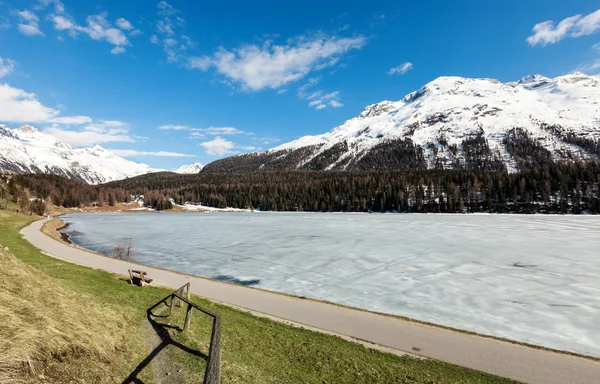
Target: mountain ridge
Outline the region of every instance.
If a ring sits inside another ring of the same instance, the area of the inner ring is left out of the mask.
[[[76,148],[40,131],[31,125],[22,125],[18,128],[12,130],[5,125],[0,125],[0,173],[41,173],[54,174],[82,181],[91,184],[99,184],[111,181],[159,171],[142,163],[138,163],[122,158],[98,145],[86,148]]]
[[[522,168],[521,157],[510,152],[511,140],[518,138],[528,138],[542,150],[548,151],[554,161],[583,160],[599,157],[598,144],[600,137],[600,75],[590,76],[577,72],[572,74],[550,78],[539,75],[526,76],[515,82],[503,83],[495,79],[482,78],[474,79],[451,76],[439,77],[395,102],[388,100],[369,105],[357,116],[323,134],[305,136],[263,152],[240,155],[218,160],[205,166],[205,172],[249,172],[261,170],[289,170],[300,169],[323,170],[351,170],[433,168],[451,169],[469,167],[469,156],[473,156],[473,149],[484,154],[475,162],[492,163],[495,170],[501,165],[510,173]],[[517,134],[511,134],[511,130],[519,130]]]

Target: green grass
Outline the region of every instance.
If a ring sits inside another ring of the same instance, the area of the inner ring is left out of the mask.
[[[346,341],[337,337],[290,326],[192,296],[194,302],[222,316],[222,383],[369,383],[508,383],[512,381],[435,361],[392,355],[369,349],[359,344]],[[66,287],[83,293],[97,305],[107,306],[126,318],[127,331],[137,349],[141,349],[139,340],[146,317],[146,309],[169,294],[171,290],[155,287],[140,288],[128,285],[122,277],[60,261],[44,255],[20,237],[19,229],[31,222],[33,218],[0,211],[0,244],[8,246],[19,259],[48,275]],[[170,331],[171,338],[187,347],[207,353],[212,320],[198,312],[193,312],[191,332],[185,334],[174,330]],[[187,382],[198,382],[201,378],[206,364],[203,360],[170,345],[164,352],[181,368]],[[113,375],[123,374],[122,381],[151,350],[133,353],[125,347],[123,352],[115,352],[123,367],[118,369]],[[185,313],[184,308],[176,308],[172,316],[160,321],[182,326]],[[149,371],[152,367],[146,367],[144,371]]]

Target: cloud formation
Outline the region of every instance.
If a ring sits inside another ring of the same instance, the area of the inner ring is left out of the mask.
[[[550,44],[558,43],[566,37],[572,37],[574,38],[582,36],[590,35],[600,30],[600,9],[587,15],[577,15],[565,18],[557,24],[551,20],[542,22],[535,25],[532,30],[533,34],[527,38],[527,42],[532,46],[540,44],[544,46]]]
[[[402,75],[413,69],[413,64],[410,62],[406,62],[396,67],[392,68],[388,71],[388,75],[393,75],[398,74]]]
[[[86,34],[92,39],[98,41],[104,41],[114,46],[111,50],[111,54],[120,54],[126,51],[125,47],[131,45],[125,33],[122,29],[116,28],[106,19],[107,14],[92,15],[87,17],[85,26],[78,25],[70,16],[65,14],[61,15],[54,15],[51,17],[54,27],[58,31],[66,31],[70,36],[75,37],[80,33]],[[130,25],[126,20],[121,18],[117,20],[126,21]]]
[[[207,154],[211,155],[222,156],[228,154],[232,154],[237,152],[231,151],[237,146],[233,142],[225,139],[219,136],[217,136],[214,140],[208,141],[200,143],[200,146],[204,148]]]
[[[277,89],[303,78],[313,71],[317,71],[336,64],[342,56],[350,51],[362,48],[366,43],[366,38],[362,36],[347,38],[321,35],[312,38],[301,36],[290,40],[284,45],[276,45],[270,40],[261,45],[247,44],[232,50],[221,47],[212,56],[192,57],[188,59],[188,67],[205,71],[214,68],[216,72],[235,84],[240,84],[245,91],[259,91],[265,89]]]
[[[131,136],[127,124],[121,121],[107,120],[94,121],[89,116],[61,116],[60,110],[43,105],[37,98],[36,94],[4,84],[0,86],[0,123],[34,123],[48,125],[43,131],[69,144],[76,146],[87,146],[97,144],[113,142],[134,142],[136,138]],[[71,126],[81,126],[75,129]]]
[[[62,141],[74,146],[90,146],[103,143],[124,142],[135,142],[134,138],[129,135],[129,131],[126,123],[118,121],[112,121],[102,120],[102,121],[91,123],[78,130],[72,129],[64,129],[56,125],[43,130],[43,132],[51,135]]]
[[[343,107],[339,91],[327,93],[321,90],[311,92],[307,91],[318,84],[321,78],[319,77],[308,78],[307,82],[298,88],[298,98],[309,101],[308,106],[316,109],[314,110],[321,110],[328,107],[335,108]]]
[[[16,62],[10,59],[5,59],[1,57],[0,58],[0,78],[7,76],[13,72]]]
[[[29,93],[21,89],[11,87],[8,84],[0,85],[0,122],[28,123],[41,122],[47,122],[52,119],[58,117],[60,111],[52,108],[46,107],[37,100],[37,96],[33,93]]]
[[[44,36],[43,32],[39,28],[39,17],[31,11],[27,10],[21,11],[15,11],[21,22],[17,25],[17,27],[20,33],[27,36],[37,36],[35,35]]]
[[[162,151],[155,151],[157,152],[149,151],[141,151],[129,149],[106,149],[109,151],[119,156],[126,157],[154,156],[155,157],[175,157],[179,158],[196,157],[195,155],[174,152]]]
[[[196,128],[185,125],[168,124],[168,125],[159,126],[160,130],[190,131],[190,138],[201,138],[210,135],[216,136],[219,135],[237,135],[245,133],[245,132],[234,127],[215,127],[211,126],[207,128]]]
[[[155,25],[156,29],[156,33],[150,37],[150,41],[154,44],[160,45],[167,56],[167,61],[171,63],[176,63],[182,61],[186,56],[187,51],[195,46],[195,42],[185,33],[185,20],[181,16],[181,12],[164,0],[157,3],[157,14],[159,18]]]
[[[142,33],[133,26],[131,22],[122,17],[117,19],[113,25],[107,18],[107,13],[87,16],[85,25],[81,25],[75,21],[75,19],[65,11],[64,5],[58,0],[39,0],[34,9],[39,10],[44,10],[53,5],[53,10],[49,13],[48,18],[51,22],[55,30],[59,32],[65,32],[70,36],[74,38],[80,34],[84,34],[97,41],[103,41],[112,45],[111,54],[120,54],[126,52],[126,47],[131,45],[127,36],[134,36]],[[26,29],[21,31],[21,24],[19,27],[21,33],[32,35],[37,33],[31,27],[37,27],[38,18],[31,11],[24,11],[19,13],[20,18],[28,19],[30,28],[22,27]],[[28,14],[23,14],[23,12],[28,12]],[[38,34],[42,34],[40,30]]]

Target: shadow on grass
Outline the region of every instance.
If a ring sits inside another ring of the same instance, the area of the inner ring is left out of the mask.
[[[152,307],[147,310],[147,320],[161,340],[160,344],[143,360],[138,365],[122,383],[123,384],[127,384],[131,383],[136,384],[145,384],[142,380],[137,377],[142,371],[146,367],[168,346],[171,345],[176,347],[185,352],[201,358],[207,360],[208,356],[199,351],[188,347],[172,339],[168,329],[174,329],[180,332],[183,330],[179,327],[165,324],[156,321],[155,318],[166,318],[170,315],[161,315],[164,308],[157,313],[153,313],[153,310],[162,304],[168,305],[166,301],[168,299],[163,299]]]

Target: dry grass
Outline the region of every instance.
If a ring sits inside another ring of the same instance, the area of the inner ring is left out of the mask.
[[[54,239],[57,240],[62,241],[62,238],[59,229],[63,227],[63,226],[67,224],[63,221],[55,218],[48,221],[42,226],[42,232]]]
[[[2,265],[2,279],[0,279],[0,317],[3,321],[0,330],[0,383],[36,382],[44,378],[52,382],[61,382],[65,374],[64,369],[82,366],[96,377],[110,378],[115,364],[112,358],[117,350],[123,350],[127,320],[110,308],[101,308],[85,295],[76,293],[62,285],[56,280],[20,261],[6,249],[0,250],[0,265]]]

